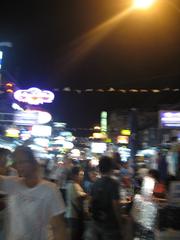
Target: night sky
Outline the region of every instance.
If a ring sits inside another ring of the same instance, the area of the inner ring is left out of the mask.
[[[113,24],[110,28],[91,34],[93,29],[122,12],[130,6],[130,0],[65,0],[11,1],[5,0],[0,6],[0,41],[9,41],[13,43],[13,48],[5,50],[4,67],[12,76],[19,86],[24,87],[38,86],[42,88],[59,89],[70,87],[74,89],[97,88],[164,88],[168,87],[175,88],[179,87],[180,69],[180,9],[180,0],[161,0],[149,11],[137,11],[129,13],[123,20]],[[50,106],[46,106],[53,113],[55,120],[65,121],[72,127],[90,127],[99,121],[99,115],[101,110],[111,111],[118,108],[129,108],[134,107],[155,108],[159,105],[180,102],[179,97],[180,93],[154,95],[134,94],[125,95],[112,93],[80,94],[65,93],[61,91],[56,91],[56,101]],[[91,44],[94,40],[96,44]]]

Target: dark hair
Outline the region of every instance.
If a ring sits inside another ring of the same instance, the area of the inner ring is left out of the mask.
[[[32,150],[30,150],[32,149],[26,146],[18,146],[13,153],[13,158],[15,158],[16,154],[20,154],[21,153],[25,155],[26,159],[23,159],[29,163],[34,165],[38,165],[38,163],[36,159]]]
[[[160,176],[159,171],[154,169],[150,169],[148,172],[148,174],[152,176],[156,181],[159,181],[160,180]]]
[[[71,179],[78,175],[81,170],[81,168],[77,166],[73,166],[75,167],[72,167],[70,174],[70,179]]]
[[[112,158],[111,158],[107,156],[103,156],[100,158],[99,165],[99,171],[102,173],[106,173],[110,172],[113,168],[113,165]]]
[[[6,156],[12,153],[11,152],[9,149],[4,148],[0,148],[0,157]]]

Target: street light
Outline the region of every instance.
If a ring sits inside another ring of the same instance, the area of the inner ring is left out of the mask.
[[[134,3],[133,4],[134,8],[137,9],[146,9],[152,6],[156,1],[157,0],[133,0]]]

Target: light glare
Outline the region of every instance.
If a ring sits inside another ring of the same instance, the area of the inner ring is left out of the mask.
[[[134,8],[135,8],[139,9],[137,8],[142,9],[146,9],[150,7],[154,4],[156,0],[134,0]]]

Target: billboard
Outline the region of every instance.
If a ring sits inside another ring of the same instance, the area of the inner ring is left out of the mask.
[[[162,128],[168,128],[172,129],[173,127],[173,129],[180,128],[180,111],[160,111],[159,114],[159,127]]]

